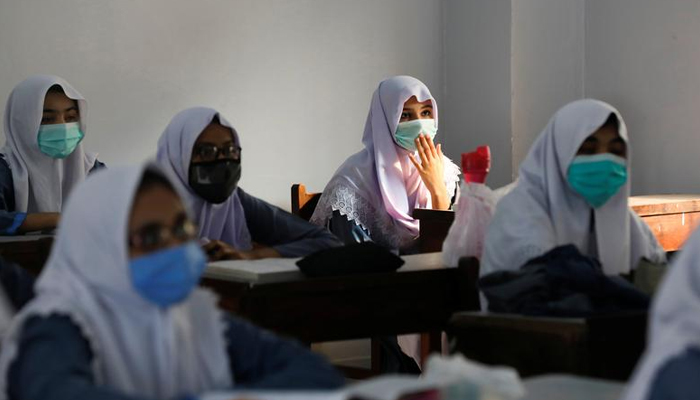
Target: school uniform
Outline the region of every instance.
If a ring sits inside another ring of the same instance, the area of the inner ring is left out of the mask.
[[[65,158],[53,158],[43,153],[38,143],[38,135],[41,125],[45,95],[52,86],[59,85],[70,99],[76,100],[80,116],[79,129],[84,135],[86,131],[87,104],[83,96],[62,78],[48,75],[35,75],[18,84],[13,90],[8,99],[4,116],[5,146],[0,152],[0,235],[14,235],[28,213],[61,212],[63,203],[74,187],[85,179],[89,173],[105,166],[97,160],[97,155],[85,151],[82,142]]]
[[[15,205],[15,195],[12,172],[8,163],[0,153],[0,235],[13,235],[17,234],[17,230],[25,220],[27,215],[27,211],[18,211]],[[89,173],[92,173],[106,166],[98,160],[95,160],[95,163]]]
[[[405,102],[414,96],[421,102],[431,100],[436,128],[438,119],[438,108],[435,100],[428,89],[421,81],[409,76],[398,76],[382,81],[373,96],[362,139],[364,149],[347,159],[337,170],[325,188],[310,222],[328,228],[346,243],[372,241],[401,253],[411,252],[419,235],[419,222],[411,216],[415,208],[432,208],[431,195],[408,156],[415,153],[400,146],[395,136]],[[460,169],[448,158],[444,157],[444,179],[449,199],[454,194],[459,180]]]
[[[700,373],[700,322],[698,315],[700,308],[700,232],[696,230],[686,242],[680,254],[672,262],[658,292],[653,300],[648,331],[647,347],[631,379],[622,400],[688,400],[700,398],[700,382],[697,378]]]
[[[175,116],[162,135],[158,143],[157,161],[173,177],[174,183],[182,193],[193,211],[195,219],[200,228],[199,236],[206,239],[222,241],[241,251],[251,250],[254,242],[277,250],[284,257],[302,257],[320,250],[341,245],[337,238],[324,228],[316,226],[247,193],[237,186],[223,203],[216,204],[206,201],[191,188],[189,182],[189,171],[192,152],[196,141],[204,129],[217,117],[221,125],[232,129],[234,145],[240,146],[240,141],[237,133],[230,123],[217,111],[209,108],[199,107],[187,109]]]
[[[398,253],[409,254],[416,251],[417,239],[419,235],[419,221],[411,216],[416,208],[432,208],[432,198],[418,171],[409,159],[409,155],[416,153],[399,145],[396,136],[404,105],[414,95],[420,103],[430,99],[436,129],[438,120],[438,109],[436,101],[425,84],[411,76],[397,76],[382,81],[374,92],[362,139],[364,149],[348,158],[337,170],[325,188],[311,219],[312,223],[326,227],[346,244],[372,241]],[[406,335],[398,337],[398,350],[395,338],[385,338],[382,343],[385,354],[395,360],[392,371],[415,372],[417,367],[405,357],[402,351],[420,363],[420,346],[419,337],[415,335]],[[460,170],[448,157],[443,157],[444,167],[444,180],[447,190],[446,196],[451,197],[455,193],[459,179]]]
[[[628,206],[630,190],[631,153],[625,124],[618,111],[608,104],[593,99],[586,99],[570,103],[557,112],[535,142],[520,167],[518,180],[515,188],[499,202],[485,238],[485,245],[480,271],[481,276],[497,271],[518,269],[532,259],[543,255],[556,247],[572,244],[583,254],[598,259],[602,265],[603,272],[609,275],[627,274],[645,257],[653,262],[660,263],[665,261],[665,253],[649,228]],[[607,121],[612,113],[619,123],[619,135],[627,144],[627,159],[615,158],[615,162],[623,163],[627,178],[617,191],[602,205],[595,207],[581,195],[573,190],[568,178],[568,172],[578,150],[584,141]]]
[[[134,277],[134,259],[129,259],[126,233],[128,229],[131,206],[145,169],[159,173],[155,166],[113,169],[96,175],[77,188],[64,211],[62,221],[50,259],[36,285],[37,296],[16,317],[7,335],[0,358],[0,399],[108,399],[112,400],[193,399],[208,392],[230,390],[235,388],[296,389],[335,388],[343,384],[343,378],[321,358],[295,343],[280,339],[219,310],[216,296],[208,290],[194,287],[180,300],[165,304],[155,301]],[[206,259],[195,242],[185,244],[201,262],[200,274]]]

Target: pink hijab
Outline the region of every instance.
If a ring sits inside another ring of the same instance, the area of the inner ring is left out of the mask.
[[[394,137],[405,102],[414,95],[421,102],[431,99],[436,125],[438,120],[437,103],[424,83],[410,76],[397,76],[382,81],[374,93],[362,140],[365,148],[351,157],[337,170],[325,189],[311,221],[324,226],[336,210],[369,232],[374,241],[392,248],[405,249],[419,234],[419,222],[411,216],[415,208],[431,208],[431,197],[418,172],[407,157],[411,152],[397,145]],[[445,157],[445,181],[450,196],[454,193],[459,177],[459,168]]]

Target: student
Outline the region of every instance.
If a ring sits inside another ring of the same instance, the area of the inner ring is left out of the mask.
[[[586,99],[570,103],[557,112],[532,146],[521,166],[516,187],[499,202],[486,236],[484,253],[481,263],[481,276],[495,271],[518,269],[532,259],[542,255],[556,247],[569,244],[575,245],[581,253],[599,260],[605,273],[609,275],[626,274],[633,270],[644,256],[653,262],[665,262],[665,254],[647,225],[628,207],[630,163],[631,159],[626,127],[618,111],[608,104],[596,100]]]
[[[0,154],[0,235],[12,235],[35,231],[48,231],[56,228],[64,200],[75,186],[84,180],[90,172],[105,166],[96,159],[96,154],[85,153],[81,142],[86,132],[86,102],[81,94],[60,77],[46,75],[35,75],[17,85],[9,96],[4,116],[4,127],[6,143]]]
[[[433,140],[437,132],[438,115],[437,104],[426,86],[417,79],[407,76],[397,76],[382,81],[373,96],[362,140],[365,148],[345,161],[335,173],[325,188],[311,221],[319,225],[328,227],[333,233],[346,243],[372,241],[402,253],[409,253],[414,250],[419,232],[419,222],[411,216],[415,208],[449,209],[459,178],[459,168],[442,154],[441,145],[434,145]]]
[[[319,356],[293,342],[285,341],[217,309],[217,300],[211,292],[196,287],[207,260],[196,240],[196,228],[174,188],[155,165],[116,169],[98,173],[76,189],[64,212],[50,259],[36,285],[37,295],[14,320],[0,356],[0,398],[15,400],[40,400],[86,399],[95,400],[193,399],[205,392],[235,388],[281,389],[302,388],[306,389],[333,388],[343,385],[343,378]]]
[[[199,226],[199,236],[210,241],[204,246],[211,260],[230,259],[253,259],[283,257],[302,257],[319,250],[342,245],[328,230],[320,228],[250,195],[237,186],[241,175],[241,149],[237,131],[217,111],[209,108],[198,107],[185,110],[175,116],[159,139],[157,158],[164,168],[173,175],[176,186],[184,193],[194,212],[195,220]]]
[[[630,382],[623,400],[700,400],[700,382],[697,378],[700,374],[700,321],[697,316],[700,311],[700,230],[696,230],[684,246],[680,254],[672,263],[652,306],[648,342],[646,350]]]

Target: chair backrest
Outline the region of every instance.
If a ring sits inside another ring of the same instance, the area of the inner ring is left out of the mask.
[[[314,212],[322,193],[308,193],[304,184],[293,184],[291,188],[291,209],[292,213],[308,221],[310,219]]]

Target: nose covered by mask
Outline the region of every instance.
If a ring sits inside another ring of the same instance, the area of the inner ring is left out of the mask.
[[[193,241],[183,245],[151,253],[132,259],[129,265],[132,283],[139,294],[148,301],[162,308],[166,308],[185,300],[196,286],[206,266],[206,257],[200,247]]]
[[[567,177],[570,187],[577,193],[582,196],[591,207],[598,208],[603,205],[618,192],[628,179],[626,159],[609,153],[603,154],[576,156],[569,167]]]
[[[209,203],[218,204],[223,202],[230,197],[232,193],[236,188],[241,176],[241,164],[240,160],[228,160],[218,160],[210,162],[196,163],[192,163],[189,168],[189,184],[193,191],[200,197]]]
[[[37,139],[38,145],[41,151],[48,156],[53,158],[60,159],[68,157],[77,147],[84,137],[84,133],[80,129],[79,123],[75,122],[74,123],[43,125],[40,126]]]
[[[410,121],[402,122],[398,124],[395,136],[396,143],[403,148],[410,151],[416,151],[415,139],[422,133],[429,136],[432,141],[435,137],[437,132],[437,127],[434,119],[418,119]]]

